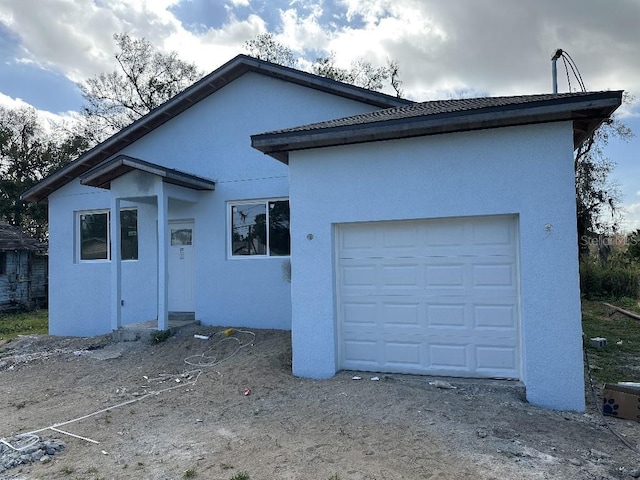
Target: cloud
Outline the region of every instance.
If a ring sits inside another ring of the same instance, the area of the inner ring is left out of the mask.
[[[556,48],[562,48],[570,53],[575,60],[589,89],[624,89],[640,92],[640,69],[635,58],[640,39],[640,30],[634,27],[640,20],[640,2],[623,1],[605,5],[599,0],[570,0],[559,2],[548,0],[518,2],[461,0],[454,2],[446,0],[342,0],[349,18],[362,17],[365,23],[362,29],[352,30],[346,28],[334,34],[331,47],[342,55],[358,51],[371,58],[392,58],[398,60],[405,80],[405,89],[418,98],[436,93],[466,89],[501,95],[547,92],[551,89],[551,55]],[[568,86],[564,77],[564,66],[560,65],[560,89],[567,92]]]
[[[69,126],[73,124],[78,120],[79,116],[78,112],[73,111],[69,111],[61,113],[55,113],[44,110],[36,110],[37,115],[41,125],[46,131],[51,131],[60,126]],[[21,99],[8,96],[0,92],[0,108],[5,108],[13,110],[28,109],[33,109],[33,106]]]
[[[640,190],[636,192],[636,201],[631,203],[621,205],[619,209],[622,216],[622,221],[620,222],[621,230],[627,232],[631,232],[640,229]]]
[[[640,2],[622,0],[605,5],[599,0],[541,0],[520,2],[461,0],[319,0],[271,1],[227,0],[227,18],[215,24],[221,26],[189,31],[173,13],[181,0],[42,0],[35,10],[30,3],[1,0],[0,22],[20,40],[19,52],[14,61],[35,63],[41,68],[58,70],[74,82],[114,69],[114,33],[124,32],[149,39],[156,47],[167,51],[176,50],[183,59],[197,63],[203,70],[211,70],[242,51],[243,42],[267,31],[267,20],[279,19],[279,25],[268,24],[277,39],[295,51],[309,56],[300,66],[308,65],[321,50],[335,52],[338,65],[346,67],[359,57],[382,66],[389,59],[398,61],[405,94],[417,100],[474,94],[506,95],[545,92],[551,89],[551,54],[558,47],[572,54],[589,89],[625,89],[640,95],[640,67],[636,59],[640,38]],[[560,91],[568,90],[563,64],[559,64]],[[235,18],[238,6],[252,13]],[[631,116],[634,111],[627,109],[624,113]]]

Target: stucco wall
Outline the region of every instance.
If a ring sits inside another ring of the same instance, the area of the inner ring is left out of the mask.
[[[288,170],[286,166],[250,148],[250,135],[257,133],[374,110],[376,108],[249,72],[120,152],[150,162],[212,179],[217,182],[215,191],[200,193],[198,203],[169,202],[169,219],[191,219],[195,220],[196,316],[203,324],[289,329],[291,325],[290,284],[282,271],[289,258],[228,258],[228,201],[288,197]],[[110,262],[78,264],[73,255],[74,221],[73,211],[110,207],[110,191],[81,186],[77,180],[50,195],[51,274],[50,313],[51,334],[92,335],[110,331]],[[156,206],[141,204],[139,215],[139,261],[122,263],[123,324],[148,320],[156,315],[156,298],[157,240],[155,236]]]
[[[109,208],[108,191],[88,189],[75,181],[59,190],[49,197],[49,332],[53,335],[68,335],[87,336],[101,334],[110,331],[110,312],[108,302],[110,295],[110,263],[103,262],[79,263],[76,257],[76,211]]]
[[[517,214],[519,218],[519,250],[523,378],[529,402],[543,406],[560,409],[584,410],[584,395],[572,149],[572,127],[569,122],[452,134],[296,152],[290,154],[290,184],[292,243],[293,368],[296,375],[315,378],[331,377],[337,369],[334,261],[334,224],[348,222],[506,214]]]

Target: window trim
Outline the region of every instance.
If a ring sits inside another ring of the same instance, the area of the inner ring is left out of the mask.
[[[76,225],[75,229],[76,241],[76,258],[78,263],[103,263],[111,261],[110,248],[110,209],[93,209],[91,210],[76,211]],[[82,259],[82,235],[81,230],[82,220],[82,216],[87,215],[95,215],[98,214],[107,214],[106,242],[107,246],[107,258],[103,259]]]
[[[287,201],[290,209],[289,197],[273,197],[271,198],[262,198],[241,200],[227,201],[227,218],[226,225],[227,259],[232,260],[261,259],[289,259],[291,255],[270,255],[270,236],[267,234],[267,253],[263,254],[245,255],[233,255],[233,206],[264,203],[267,214],[266,224],[268,229],[270,224],[268,215],[269,209],[269,203],[274,202]]]
[[[81,210],[75,212],[75,253],[76,263],[90,264],[111,262],[112,258],[111,253],[111,231],[110,224],[111,220],[110,213],[111,213],[110,209],[91,209],[89,210]],[[81,233],[81,215],[102,214],[106,213],[107,217],[107,236],[106,240],[107,244],[107,259],[81,259],[82,252],[81,249],[82,244]],[[121,208],[119,212],[126,211],[137,210],[139,213],[139,208],[136,206]],[[139,250],[137,259],[121,259],[121,262],[137,262],[139,258]],[[139,243],[139,227],[138,217],[136,217],[136,231],[138,235],[136,235]]]

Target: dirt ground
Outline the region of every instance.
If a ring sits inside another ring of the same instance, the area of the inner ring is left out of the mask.
[[[22,337],[0,347],[0,438],[46,428],[96,412],[103,412],[57,428],[100,443],[96,444],[48,429],[38,433],[42,438],[64,440],[66,449],[46,463],[38,462],[3,472],[0,479],[172,479],[193,478],[229,480],[244,472],[252,480],[293,479],[323,480],[468,479],[603,479],[640,477],[640,458],[610,432],[590,401],[587,414],[548,411],[525,403],[521,388],[508,382],[447,379],[456,389],[443,389],[430,385],[431,377],[379,374],[379,382],[370,379],[377,374],[342,372],[330,380],[315,381],[291,376],[289,332],[256,329],[255,335],[237,332],[225,338],[220,328],[194,326],[184,327],[164,342],[152,346],[147,339],[131,342],[113,342],[109,336],[89,339],[50,337]],[[640,444],[640,423],[610,418],[605,421],[637,448]],[[213,336],[208,340],[194,338],[194,334]]]

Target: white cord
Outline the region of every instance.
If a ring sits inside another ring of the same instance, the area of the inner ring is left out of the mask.
[[[190,356],[184,359],[184,362],[189,365],[203,368],[216,366],[225,361],[231,358],[242,349],[254,345],[256,336],[255,333],[247,330],[238,330],[234,329],[230,335],[224,337],[202,353],[197,355]],[[221,344],[231,340],[237,342],[238,346],[233,352],[219,360],[214,356],[208,356],[207,354]],[[231,335],[236,332],[252,336],[251,341],[247,343],[244,343],[238,338]],[[227,330],[216,332],[213,336],[222,334],[226,335]]]
[[[215,333],[214,335],[222,334],[226,336],[201,354],[188,357],[183,360],[188,364],[199,367],[209,367],[217,365],[229,359],[242,349],[248,346],[253,346],[256,337],[255,333],[250,331],[233,329],[230,334],[229,329]],[[8,442],[5,438],[0,439],[1,443],[16,451],[23,451],[35,445],[40,439],[36,434],[47,430],[51,430],[64,433],[57,428],[76,422],[140,401],[151,396],[156,396],[162,393],[191,385],[195,385],[202,374],[204,370],[198,369],[185,372],[181,375],[196,376],[193,380],[156,391],[151,391],[144,395],[73,419],[52,425],[26,433],[17,435],[19,437],[31,437],[32,441],[28,445],[21,447],[15,447]],[[222,343],[232,339],[238,343],[237,348],[230,354],[218,360],[214,357],[210,357],[205,355]],[[231,335],[236,332],[249,335],[251,336],[251,342],[243,344],[241,340]],[[208,359],[213,359],[207,362],[202,361],[198,363],[189,360],[193,358]]]
[[[26,450],[32,447],[37,444],[40,440],[40,436],[30,433],[26,433],[24,434],[20,434],[16,437],[30,437],[31,440],[28,444],[21,447],[16,447],[9,443],[6,438],[0,438],[0,442],[8,447],[13,450],[19,452]]]

